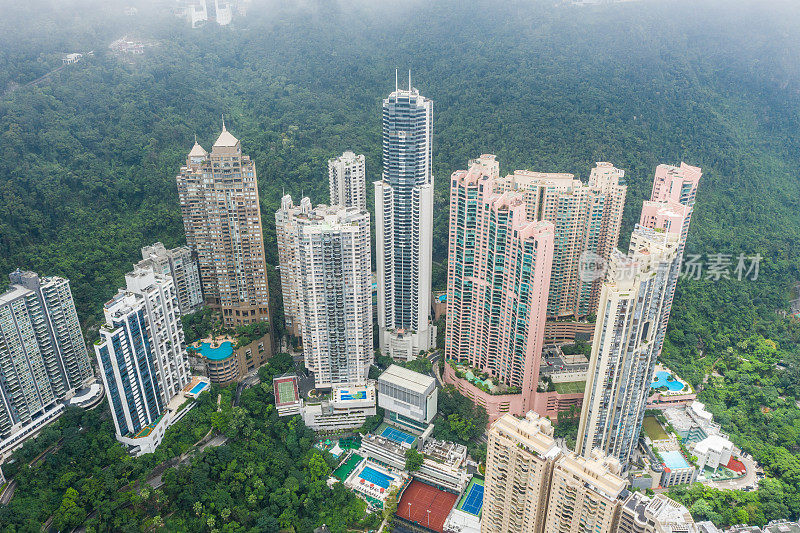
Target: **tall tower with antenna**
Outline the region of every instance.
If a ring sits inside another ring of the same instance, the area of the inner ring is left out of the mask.
[[[431,283],[433,207],[432,142],[432,102],[411,85],[411,71],[407,90],[399,88],[397,70],[395,90],[382,102],[383,170],[381,180],[375,182],[375,211],[379,338],[381,351],[389,356],[407,359],[411,358],[435,345],[436,329],[431,320]]]

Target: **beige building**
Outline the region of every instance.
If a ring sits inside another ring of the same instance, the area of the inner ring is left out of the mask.
[[[542,418],[531,410],[522,421],[508,413],[496,421],[490,429],[488,441],[485,484],[481,526],[482,533],[539,533],[544,521],[553,461],[562,452],[553,439],[553,428],[549,419]]]
[[[546,515],[543,531],[547,533],[576,533],[591,531],[598,533],[615,531],[620,505],[619,497],[625,490],[627,481],[620,476],[620,464],[616,459],[604,455],[596,449],[588,459],[572,453],[562,454],[554,463]]]
[[[661,494],[651,499],[626,491],[627,482],[621,475],[621,464],[616,458],[595,450],[587,457],[581,457],[570,451],[559,448],[554,442],[551,422],[531,411],[521,420],[507,413],[492,425],[489,434],[481,531],[485,533],[580,533],[590,531],[594,533],[693,533],[697,531],[686,508]]]
[[[499,191],[517,191],[524,194],[527,220],[552,222],[555,227],[555,240],[547,312],[549,318],[572,317],[583,317],[596,312],[601,286],[601,279],[581,277],[581,267],[584,261],[596,262],[600,259],[608,261],[618,242],[627,187],[624,183],[624,171],[616,168],[610,163],[600,162],[592,169],[588,183],[583,183],[572,174],[558,173],[544,173],[519,170],[497,181],[495,187]]]
[[[197,254],[204,297],[208,306],[221,310],[226,327],[230,327],[270,320],[268,286],[255,164],[242,152],[240,141],[227,131],[223,122],[223,131],[208,154],[197,142],[188,155],[186,165],[181,168],[177,183],[187,242]]]
[[[619,533],[696,533],[700,531],[687,508],[662,494],[657,494],[651,498],[638,493],[631,493],[625,501],[621,508],[618,530]]]

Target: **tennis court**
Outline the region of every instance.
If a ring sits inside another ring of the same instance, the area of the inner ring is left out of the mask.
[[[276,397],[276,402],[278,405],[289,404],[299,400],[298,392],[297,388],[296,377],[292,376],[293,377],[280,378],[276,379],[274,385],[274,390]]]
[[[584,393],[586,381],[577,381],[573,382],[552,383],[559,394],[571,394]]]
[[[441,533],[446,519],[456,502],[457,495],[440,490],[432,486],[414,479],[404,491],[397,507],[396,516],[407,521],[424,526],[428,529]]]
[[[476,516],[480,516],[483,502],[484,488],[482,480],[474,477],[468,486],[457,507],[459,509]]]
[[[410,434],[404,432],[393,427],[388,426],[383,429],[381,435],[389,439],[399,443],[405,443],[412,444],[416,439],[416,437]]]

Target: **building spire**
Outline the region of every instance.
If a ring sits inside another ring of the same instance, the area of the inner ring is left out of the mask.
[[[398,91],[399,89],[398,76],[398,70],[396,67],[395,74],[395,91]]]
[[[223,132],[227,130],[226,129],[224,118],[224,112],[222,115],[222,130]]]
[[[408,77],[408,87],[409,93],[412,89],[411,76],[411,71],[409,68]]]

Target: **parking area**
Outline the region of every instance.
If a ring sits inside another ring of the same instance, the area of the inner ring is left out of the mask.
[[[548,375],[560,372],[584,372],[588,371],[588,361],[580,357],[576,358],[571,356],[568,359],[580,361],[578,362],[572,362],[568,361],[557,347],[553,346],[547,346],[543,349],[542,360],[540,368],[540,375]]]

